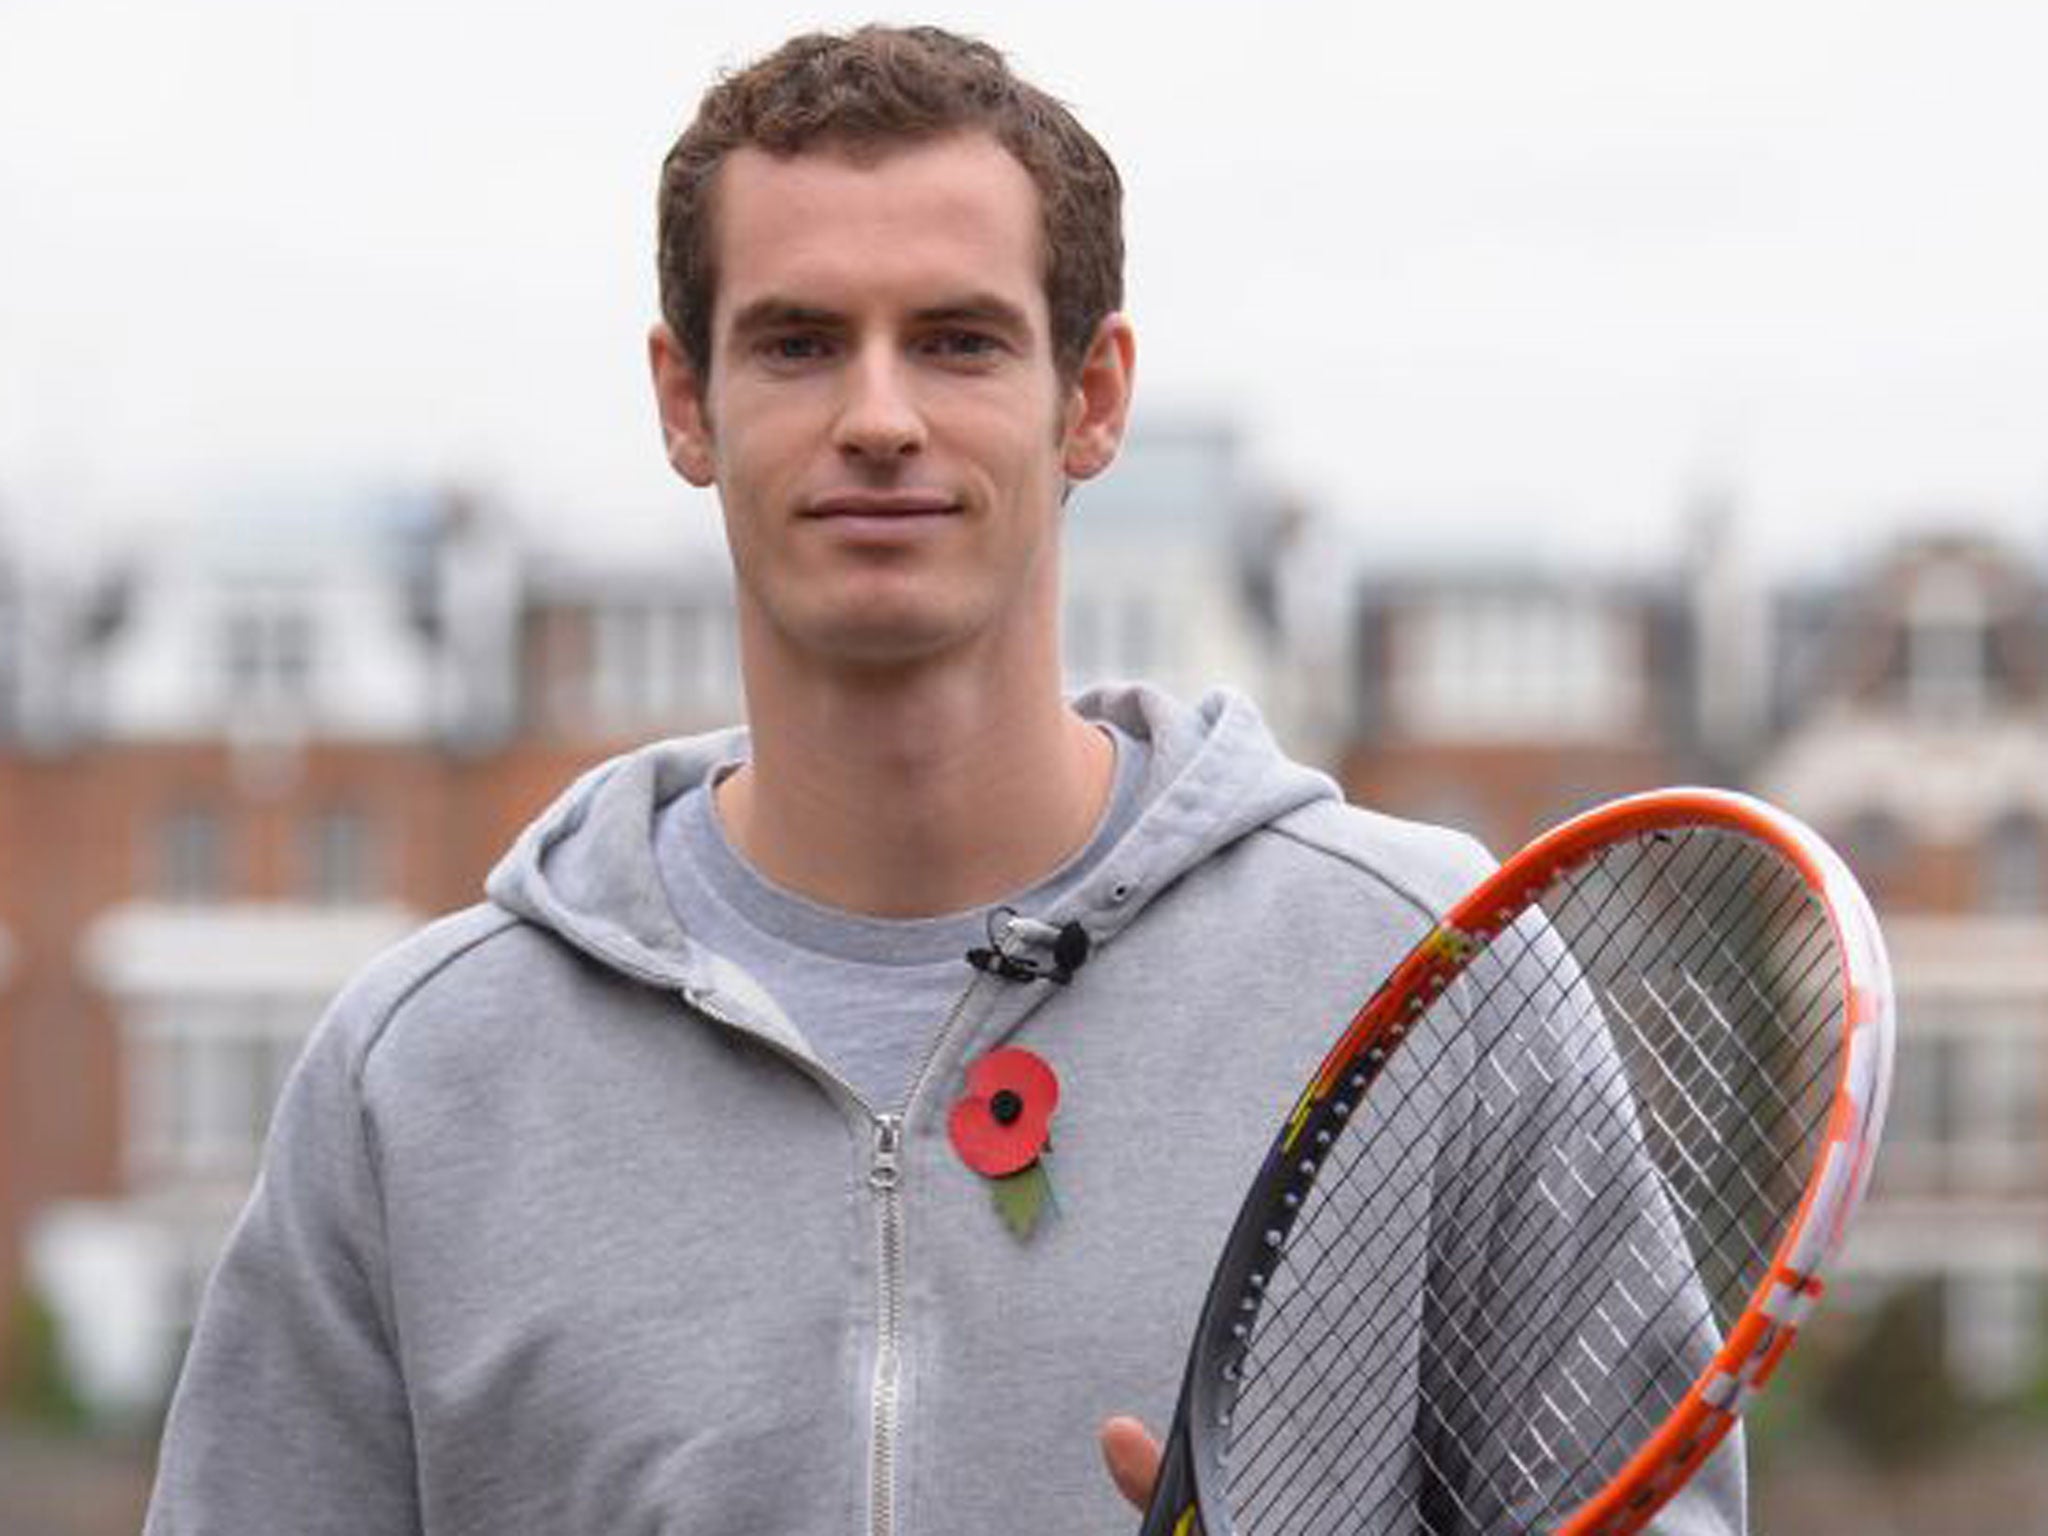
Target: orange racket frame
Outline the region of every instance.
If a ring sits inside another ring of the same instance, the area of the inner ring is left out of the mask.
[[[1640,1529],[1720,1444],[1772,1373],[1823,1290],[1822,1271],[1840,1249],[1848,1225],[1867,1190],[1888,1098],[1896,1022],[1888,958],[1870,904],[1838,855],[1798,820],[1752,797],[1713,788],[1658,790],[1612,802],[1573,819],[1530,844],[1456,905],[1389,977],[1348,1025],[1295,1107],[1283,1145],[1289,1148],[1316,1106],[1331,1095],[1363,1052],[1398,1044],[1416,999],[1434,994],[1462,972],[1479,947],[1522,913],[1560,874],[1598,849],[1627,837],[1690,827],[1721,827],[1773,847],[1799,872],[1828,915],[1837,945],[1844,1039],[1826,1129],[1804,1195],[1765,1272],[1708,1368],[1606,1488],[1556,1527],[1556,1536],[1625,1536]]]

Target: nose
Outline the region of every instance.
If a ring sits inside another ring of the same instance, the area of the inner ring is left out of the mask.
[[[926,442],[926,426],[902,363],[890,347],[872,346],[863,349],[845,375],[845,392],[835,429],[835,441],[841,452],[849,457],[876,462],[892,462],[918,453]]]

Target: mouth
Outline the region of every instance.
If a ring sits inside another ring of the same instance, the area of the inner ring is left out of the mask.
[[[802,515],[813,520],[863,522],[892,522],[951,515],[960,511],[959,502],[938,492],[906,491],[844,491],[825,494],[806,504]]]

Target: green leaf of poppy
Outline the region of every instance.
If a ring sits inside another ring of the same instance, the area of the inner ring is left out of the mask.
[[[1035,1161],[1016,1173],[990,1180],[992,1194],[997,1210],[1014,1235],[1021,1239],[1029,1239],[1051,1201],[1050,1180],[1041,1161]]]

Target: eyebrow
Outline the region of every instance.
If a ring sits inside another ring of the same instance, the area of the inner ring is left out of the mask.
[[[1014,303],[992,294],[978,293],[915,311],[914,318],[923,324],[939,324],[959,322],[977,322],[995,325],[1025,335],[1029,335],[1030,323],[1027,314]]]
[[[730,334],[742,338],[759,332],[790,327],[826,329],[844,329],[848,320],[843,313],[771,295],[749,302],[734,315],[730,323]],[[977,292],[918,309],[911,316],[916,323],[925,325],[970,322],[991,324],[1022,335],[1030,335],[1030,318],[1019,306],[995,294]]]
[[[733,335],[742,336],[761,331],[789,327],[806,327],[825,328],[843,325],[845,320],[837,313],[771,296],[750,302],[733,316],[730,328]]]

